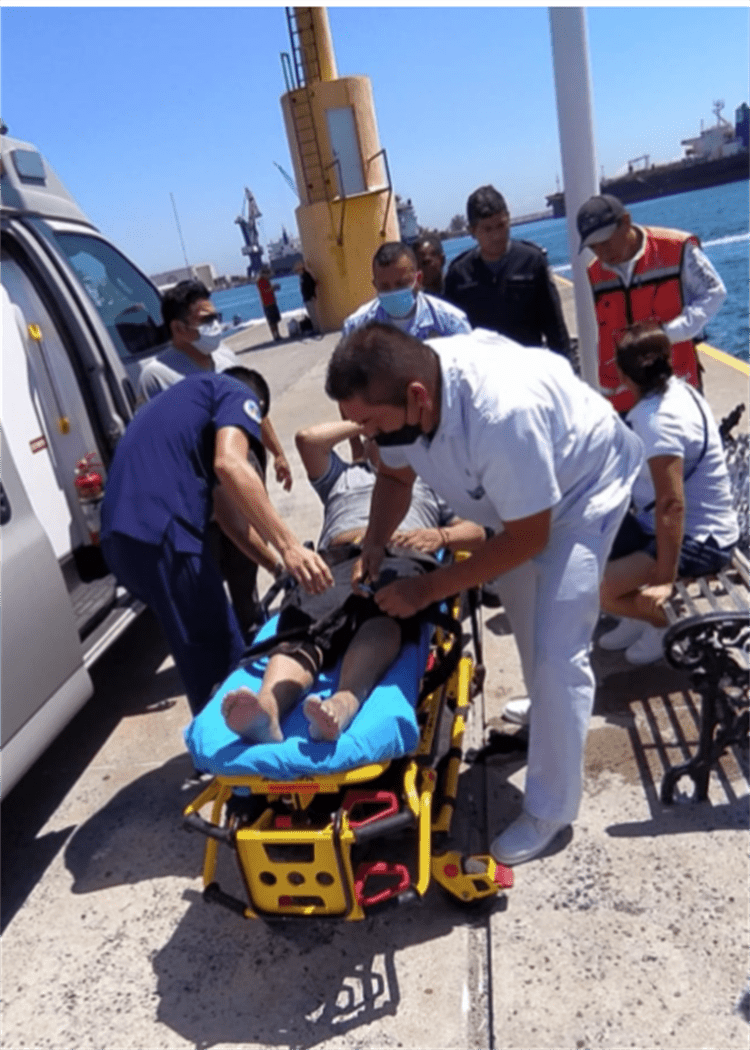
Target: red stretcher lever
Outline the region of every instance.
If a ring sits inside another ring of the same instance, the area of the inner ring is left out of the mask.
[[[372,906],[383,902],[408,889],[411,883],[411,876],[406,866],[402,864],[379,861],[380,862],[362,863],[357,869],[354,882],[357,901],[362,906]],[[365,888],[367,880],[373,876],[380,876],[393,877],[398,880],[393,886],[387,887],[369,897],[365,895]]]
[[[399,812],[399,801],[394,793],[386,790],[371,790],[363,789],[348,791],[344,799],[343,806],[349,818],[349,824],[351,828],[356,829],[368,825]],[[350,815],[357,805],[366,804],[370,805],[374,804],[384,807],[359,820],[353,820]]]

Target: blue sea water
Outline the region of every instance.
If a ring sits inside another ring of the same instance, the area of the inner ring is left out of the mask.
[[[749,295],[750,269],[748,246],[750,239],[750,209],[747,181],[727,184],[632,204],[629,208],[635,222],[691,231],[700,238],[703,249],[721,276],[727,288],[727,300],[706,331],[706,339],[714,346],[745,361],[750,359]],[[512,228],[512,237],[533,241],[546,249],[551,268],[562,276],[572,276],[566,218],[540,220]],[[257,291],[253,284],[213,294],[212,298],[227,320],[236,315],[244,320],[263,317],[263,313]],[[277,302],[281,311],[300,309],[302,305],[298,276],[278,278]],[[475,244],[471,236],[444,241],[447,262]]]

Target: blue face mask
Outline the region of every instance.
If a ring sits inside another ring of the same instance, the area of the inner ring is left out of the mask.
[[[413,291],[413,286],[409,287],[392,291],[377,293],[380,303],[387,314],[394,319],[403,319],[407,317],[415,307],[415,299]]]

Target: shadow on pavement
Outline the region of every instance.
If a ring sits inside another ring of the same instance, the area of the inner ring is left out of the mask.
[[[159,1001],[156,1019],[198,1047],[241,1045],[311,1047],[398,1013],[402,997],[396,958],[407,949],[434,940],[435,946],[457,926],[487,923],[488,908],[467,911],[452,903],[433,887],[423,902],[375,915],[361,922],[329,921],[292,922],[245,920],[204,902],[198,894],[188,890],[185,896],[191,904],[169,942],[153,958]],[[425,1009],[429,1011],[431,988],[422,988]],[[456,981],[464,981],[463,972],[457,972]]]
[[[685,777],[678,783],[674,805],[663,805],[660,799],[661,781],[669,769],[690,759],[698,745],[700,718],[700,699],[690,688],[690,674],[673,668],[663,660],[647,666],[630,666],[621,652],[607,652],[593,645],[592,664],[597,684],[593,714],[599,717],[589,732],[586,750],[586,783],[591,789],[597,777],[619,776],[629,784],[639,784],[649,807],[650,819],[641,823],[611,824],[607,832],[614,837],[661,835],[746,826],[748,815],[747,787],[750,780],[747,747],[733,745],[712,769],[710,802],[695,802],[692,798],[693,783]],[[506,732],[490,732],[485,758],[492,773],[492,788],[498,793],[493,806],[499,805],[503,813],[521,805],[507,779],[513,772],[513,751],[523,743],[519,733],[498,720],[494,723]],[[485,627],[497,636],[511,632],[503,610],[485,618]],[[596,634],[609,628],[608,622],[601,623]]]
[[[200,873],[205,842],[201,837],[188,834],[182,826],[182,809],[200,790],[199,786],[184,787],[185,780],[194,767],[186,752],[131,782],[75,831],[65,850],[65,865],[73,877],[72,892],[80,894],[95,892],[107,888],[170,876],[195,877]]]
[[[174,696],[182,693],[182,687],[174,667],[156,674],[169,652],[157,622],[146,610],[131,627],[91,670],[95,691],[93,696],[2,802],[2,876],[0,902],[2,921],[0,930],[4,930],[37,884],[76,826],[39,834],[123,719],[152,712],[156,714],[172,704]],[[136,672],[129,657],[134,644],[140,654]]]
[[[218,1045],[313,1046],[398,1012],[401,996],[396,960],[404,949],[432,941],[439,952],[439,941],[460,926],[485,927],[490,915],[506,909],[506,897],[491,898],[470,907],[462,906],[433,883],[423,901],[378,910],[361,923],[341,920],[247,920],[206,901],[196,889],[183,891],[189,905],[166,944],[153,956],[158,998],[157,1020],[198,1047]],[[75,832],[65,850],[65,862],[74,879],[73,892],[84,894],[119,885],[176,876],[200,881],[206,839],[183,830],[180,810],[200,789],[182,790],[183,780],[190,767],[187,756],[179,756],[128,785]],[[486,831],[481,827],[483,799],[481,766],[474,766],[462,773],[453,836],[437,846],[487,852]],[[225,892],[244,899],[233,851],[220,848],[217,878]],[[382,852],[407,859],[415,852],[415,837],[411,835],[383,841]]]
[[[748,755],[746,746],[733,745],[711,769],[710,801],[698,802],[693,799],[693,782],[685,777],[678,783],[674,805],[664,805],[660,798],[662,781],[667,771],[691,758],[699,745],[700,699],[690,688],[689,674],[672,668],[664,660],[642,668],[628,665],[621,653],[607,653],[595,648],[592,662],[597,678],[597,690],[594,713],[605,717],[608,727],[591,731],[587,747],[587,772],[615,771],[631,782],[640,780],[652,819],[640,824],[611,825],[608,831],[613,836],[661,834],[739,827],[747,822]]]

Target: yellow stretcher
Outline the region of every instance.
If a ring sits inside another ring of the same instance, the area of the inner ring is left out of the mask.
[[[225,905],[245,917],[333,917],[361,921],[374,906],[423,898],[432,879],[461,902],[470,903],[498,894],[513,885],[512,870],[496,863],[490,855],[466,855],[440,845],[448,838],[456,806],[464,737],[476,679],[474,659],[463,653],[445,682],[426,696],[418,706],[419,743],[413,754],[336,773],[278,781],[256,775],[216,775],[183,812],[186,826],[207,836],[203,871],[204,899]],[[223,844],[235,853],[247,900],[225,893],[217,882],[218,845]],[[451,647],[451,640],[443,629],[436,628],[428,664],[439,662]],[[449,726],[447,753],[438,755],[440,738],[445,751],[445,725]],[[473,621],[476,648],[477,640],[475,609]]]

